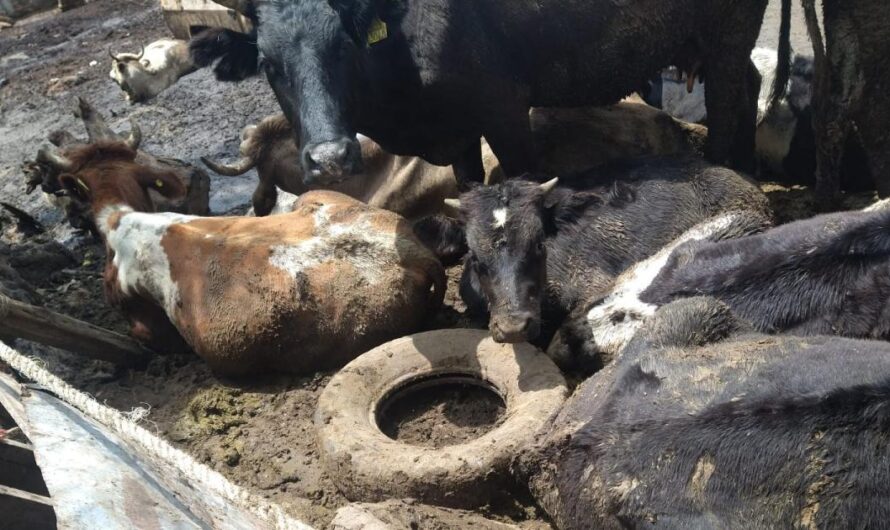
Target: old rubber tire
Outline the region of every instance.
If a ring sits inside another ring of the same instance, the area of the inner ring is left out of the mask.
[[[564,377],[547,356],[529,344],[496,344],[485,331],[456,329],[427,332],[391,341],[358,357],[334,376],[319,398],[315,421],[324,465],[338,488],[352,501],[378,501],[390,498],[413,498],[436,504],[458,507],[476,507],[498,497],[513,485],[509,473],[509,462],[558,411],[567,395]],[[394,392],[417,382],[451,375],[470,376],[487,382],[504,400],[506,407],[500,425],[479,438],[466,443],[437,449],[401,443],[385,436],[377,426],[376,415],[379,404]]]

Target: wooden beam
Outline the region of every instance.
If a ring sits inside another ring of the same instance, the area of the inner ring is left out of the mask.
[[[0,485],[0,496],[6,496],[49,506],[53,506],[53,502],[50,498],[34,494],[6,486]]]
[[[131,365],[147,361],[152,352],[131,338],[67,316],[56,313],[45,308],[34,306],[14,300],[0,294],[0,334],[28,340],[63,349],[81,355],[118,364]]]

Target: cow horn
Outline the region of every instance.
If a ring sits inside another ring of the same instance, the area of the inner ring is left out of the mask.
[[[237,176],[241,175],[255,167],[255,162],[252,158],[246,157],[242,157],[237,163],[230,165],[221,164],[211,160],[206,157],[200,157],[200,160],[209,168],[216,173],[227,176]]]
[[[139,148],[142,140],[142,133],[141,129],[134,118],[130,117],[129,119],[131,130],[126,142],[129,147],[135,151]]]
[[[554,178],[544,183],[540,184],[539,188],[544,195],[548,194],[555,188],[558,183],[559,177],[554,177]]]
[[[460,199],[451,198],[448,198],[444,199],[444,204],[450,207],[455,209],[459,209],[461,208],[461,204]]]
[[[140,51],[136,58],[137,60],[141,60],[144,54],[144,46],[141,45],[140,47]]]
[[[118,61],[118,59],[116,55],[112,52],[110,48],[108,48],[107,51],[109,55],[112,59],[114,61]]]
[[[38,150],[37,161],[48,165],[61,172],[68,172],[74,170],[74,163],[67,158],[59,154],[49,147],[44,147]]]

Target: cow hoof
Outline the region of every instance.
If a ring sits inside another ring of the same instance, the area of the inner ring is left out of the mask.
[[[497,497],[512,486],[509,470],[511,460],[557,412],[567,396],[565,381],[559,370],[547,356],[529,344],[496,344],[485,331],[458,329],[432,331],[398,339],[378,347],[355,359],[334,376],[319,398],[315,419],[324,465],[338,488],[352,501],[379,501],[391,498],[415,498],[429,503],[458,507],[476,507]],[[406,444],[387,437],[377,425],[380,412],[401,393],[415,385],[435,385],[437,381],[453,382],[455,378],[475,381],[499,394],[506,406],[501,424],[480,437],[463,444],[434,448]]]

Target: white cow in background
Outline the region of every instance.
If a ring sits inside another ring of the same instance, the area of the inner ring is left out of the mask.
[[[142,102],[153,98],[176,82],[179,78],[195,71],[196,67],[191,60],[187,41],[172,39],[160,39],[143,48],[138,54],[128,53],[111,54],[112,66],[109,76],[121,87],[130,103]]]

